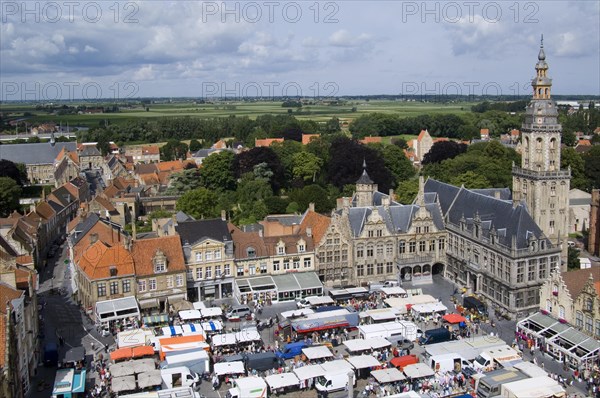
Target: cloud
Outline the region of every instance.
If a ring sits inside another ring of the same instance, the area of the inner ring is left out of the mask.
[[[355,47],[363,45],[371,39],[371,36],[365,33],[361,33],[360,35],[356,36],[352,36],[348,31],[344,29],[340,29],[335,32],[329,36],[329,44],[336,47]]]
[[[89,53],[94,53],[100,51],[94,47],[89,45],[85,45],[84,50],[84,52]]]
[[[152,80],[156,78],[156,74],[154,70],[152,65],[147,65],[140,68],[136,71],[134,72],[133,77],[134,81],[139,81]]]

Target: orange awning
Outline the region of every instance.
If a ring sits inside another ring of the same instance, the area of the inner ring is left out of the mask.
[[[115,361],[129,359],[132,357],[132,348],[130,347],[124,347],[126,348],[121,348],[114,351],[110,353],[110,356],[111,360]]]
[[[134,347],[132,350],[132,356],[133,358],[137,358],[146,356],[150,356],[154,355],[154,347],[147,345],[146,346],[142,346]]]
[[[454,313],[450,314],[447,314],[442,317],[443,320],[451,324],[455,324],[463,322],[466,322],[466,318],[458,314]]]

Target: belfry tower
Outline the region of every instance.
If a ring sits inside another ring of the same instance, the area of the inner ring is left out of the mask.
[[[561,137],[562,127],[558,121],[558,112],[556,104],[551,98],[551,92],[552,80],[547,76],[548,67],[544,50],[543,36],[536,66],[536,77],[532,80],[533,96],[531,101],[526,108],[525,119],[521,128],[522,161],[520,167],[513,165],[513,200],[517,202],[524,200],[531,215],[541,229],[554,245],[562,245],[562,267],[566,271],[568,224],[568,198],[571,174],[570,169],[560,170],[561,156]]]

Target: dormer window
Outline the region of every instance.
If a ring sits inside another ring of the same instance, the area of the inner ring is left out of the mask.
[[[167,259],[163,252],[160,250],[158,250],[153,258],[154,270],[155,273],[162,273],[167,271]]]
[[[253,247],[249,247],[248,249],[247,247],[247,256],[251,258],[257,257],[256,256],[256,252],[254,248]]]
[[[301,252],[305,252],[306,248],[305,250],[305,245],[303,244],[299,244],[298,247],[298,252],[303,253]]]
[[[591,298],[587,298],[586,300],[585,298],[585,310],[591,312],[593,309],[593,300]]]
[[[281,255],[285,254],[285,246],[281,245],[283,246],[278,246],[277,249],[277,254]]]

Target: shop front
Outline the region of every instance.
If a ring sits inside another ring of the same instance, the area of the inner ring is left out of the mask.
[[[235,281],[235,294],[241,304],[246,304],[252,302],[259,302],[263,304],[269,305],[274,302],[292,301],[310,296],[319,296],[323,294],[323,285],[318,276],[315,272],[307,272],[303,273],[293,273],[281,275],[267,276],[260,276],[240,279]]]

